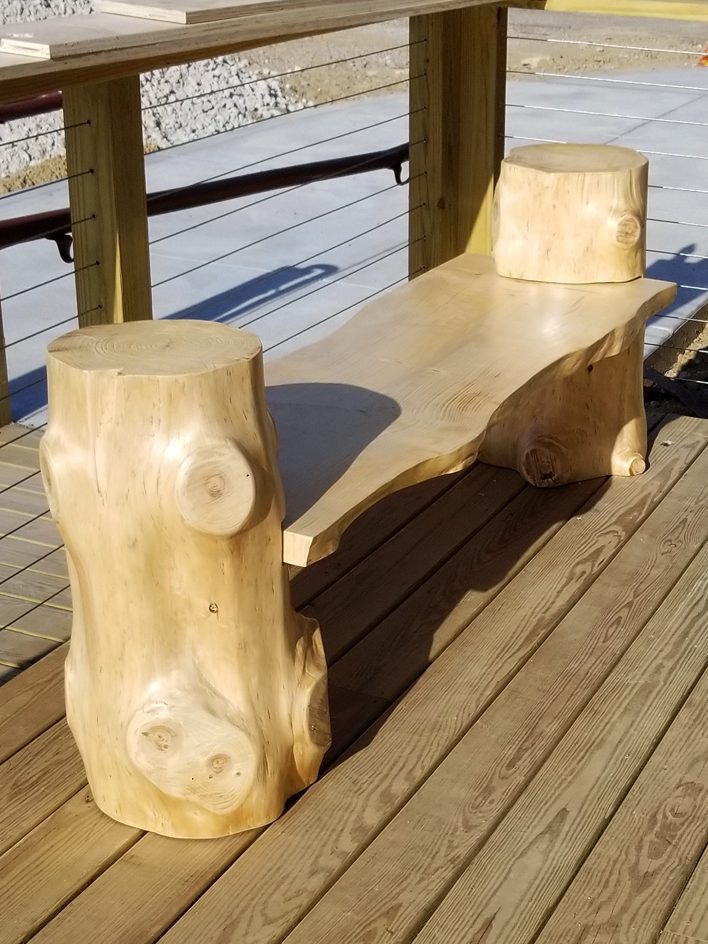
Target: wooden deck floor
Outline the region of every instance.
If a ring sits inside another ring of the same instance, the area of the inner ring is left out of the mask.
[[[693,944],[708,940],[708,421],[674,417],[655,426],[650,469],[642,479],[589,482],[553,491],[531,490],[514,473],[483,467],[394,496],[352,527],[339,554],[295,578],[294,598],[322,624],[329,659],[334,740],[323,778],[268,829],[213,842],[181,842],[145,834],[109,821],[92,804],[79,758],[63,717],[62,666],[70,619],[65,567],[36,476],[36,434],[0,449],[0,490],[0,525],[9,534],[0,541],[0,659],[6,675],[58,648],[0,688],[0,943],[127,944],[403,944],[649,944]]]

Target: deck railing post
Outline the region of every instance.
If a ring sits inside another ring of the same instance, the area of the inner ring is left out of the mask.
[[[410,275],[438,265],[466,251],[484,254],[491,253],[494,186],[503,156],[506,66],[507,10],[495,7],[478,7],[414,17],[410,21],[411,60],[410,123],[411,156],[410,217]]]
[[[148,319],[152,317],[144,158],[139,77],[135,76],[64,89],[67,162],[76,268],[76,284],[79,321],[82,326]]]

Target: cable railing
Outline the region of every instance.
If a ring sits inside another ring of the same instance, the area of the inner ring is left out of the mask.
[[[246,122],[164,148],[163,153],[195,154],[212,139],[233,141],[235,153],[244,151],[248,136],[278,127],[278,119],[299,130],[292,147],[280,147],[275,134],[267,152],[227,162],[226,169],[199,163],[197,179],[151,193],[148,200],[156,314],[167,317],[198,317],[222,320],[262,335],[266,355],[318,336],[407,279],[406,251],[425,236],[409,242],[406,231],[412,214],[423,212],[424,203],[410,205],[402,168],[419,139],[408,143],[408,125],[412,112],[393,98],[380,115],[348,120],[345,128],[330,134],[316,124],[322,108],[341,109],[368,96],[400,93],[408,79],[377,83],[299,109]],[[100,311],[97,307],[78,311],[69,301],[71,277],[92,264],[73,265],[64,273],[43,272],[33,285],[12,285],[0,296],[6,331],[13,331],[35,298],[38,306],[54,313],[44,324],[29,323],[6,339],[3,351],[24,368],[10,372],[9,389],[0,396],[0,405],[13,401],[31,404],[36,427],[11,434],[0,445],[0,465],[13,466],[4,449],[29,449],[33,437],[47,425],[42,411],[34,408],[46,404],[46,379],[41,370],[41,355],[48,340]],[[697,236],[693,248],[678,236],[689,225],[701,233],[708,224],[688,219],[677,209],[669,214],[652,210],[649,223],[668,227],[677,233],[661,245],[653,241],[648,249],[650,273],[658,262],[680,260],[685,267],[680,290],[695,297],[696,307],[687,312],[662,314],[662,322],[703,331],[708,321],[698,301],[708,293],[708,251]],[[515,115],[621,120],[652,123],[678,133],[707,127],[708,120],[642,115],[640,107],[625,111],[544,102],[507,104],[508,142],[559,141],[541,129],[532,139],[512,128]],[[0,575],[0,595],[8,594],[12,579],[30,571],[44,573],[43,566],[63,546],[35,540],[32,529],[49,519],[49,506],[31,512],[0,534],[0,548],[5,541],[22,548],[11,573]],[[0,249],[47,238],[63,240],[63,259],[71,259],[66,241],[72,225],[67,208],[0,220]],[[146,112],[297,75],[304,72],[411,48],[406,43],[356,55],[146,105]],[[684,174],[675,180],[651,179],[652,194],[708,196],[708,184],[693,186]],[[0,494],[41,494],[40,471],[28,468],[0,487]],[[600,83],[605,77],[510,69],[510,77],[530,75],[542,83]],[[68,588],[68,580],[38,599],[0,629],[16,629],[25,617],[53,605]],[[18,201],[15,193],[0,195],[3,205],[20,208],[27,195],[93,173],[91,167],[26,189]],[[627,80],[607,76],[606,85],[708,92],[699,85]],[[671,330],[663,349],[701,361],[708,353],[705,341],[674,342]],[[703,165],[708,156],[680,146],[644,151],[651,155]],[[700,54],[687,50],[661,50],[613,43],[611,47],[639,52],[670,51],[681,63]],[[62,103],[52,96],[22,104],[26,114],[39,114]],[[512,39],[580,45],[582,40],[551,40],[513,35]],[[317,207],[307,198],[314,186],[327,194]],[[73,226],[100,224],[95,214],[74,221]],[[685,378],[702,393],[708,382],[701,377]],[[0,109],[0,123],[19,116],[6,107]],[[346,154],[322,158],[322,151],[344,147]],[[394,181],[385,184],[373,175],[393,172]],[[157,225],[169,214],[175,214],[173,228]],[[198,279],[203,296],[188,297]],[[201,212],[212,205],[219,210],[201,219]],[[35,137],[60,133],[63,128],[39,132]],[[319,159],[303,163],[299,159],[308,154]],[[218,295],[234,294],[221,304]],[[221,294],[218,285],[232,284]],[[388,145],[389,136],[402,143]],[[20,251],[36,251],[30,244]]]
[[[627,133],[633,132],[626,145],[650,157],[650,205],[647,255],[649,274],[678,282],[681,313],[676,315],[673,309],[657,317],[648,331],[654,337],[665,332],[667,338],[654,346],[705,364],[706,346],[691,340],[691,334],[704,335],[708,317],[708,266],[708,243],[702,243],[701,231],[708,228],[703,218],[691,218],[674,203],[656,207],[651,199],[663,195],[689,196],[700,202],[708,196],[708,176],[702,167],[708,159],[708,152],[693,147],[680,147],[683,135],[708,127],[700,112],[679,114],[675,101],[668,103],[664,114],[649,101],[649,108],[642,109],[644,93],[704,93],[708,103],[708,83],[700,84],[671,75],[670,81],[635,74],[591,75],[568,67],[567,72],[544,66],[563,47],[611,50],[654,57],[658,54],[676,61],[672,68],[700,65],[705,52],[702,45],[693,49],[644,44],[527,35],[518,31],[509,33],[509,40],[536,44],[539,50],[539,67],[512,67],[507,71],[510,79],[506,139],[508,143],[562,143],[572,139],[574,125],[566,126],[564,137],[543,133],[543,127],[551,127],[554,120],[567,117],[569,122],[608,121],[627,124]],[[609,93],[608,104],[621,89],[632,91],[632,108],[601,107],[597,94],[605,88]],[[645,131],[664,128],[672,133],[671,147],[661,147],[656,137],[650,144]],[[520,80],[534,80],[544,91],[537,101]],[[705,379],[679,373],[679,377],[688,384],[706,386]],[[624,144],[624,134],[619,133],[596,143]],[[675,180],[666,180],[666,167],[676,164]],[[592,91],[587,108],[581,100],[586,90]],[[518,128],[518,119],[527,115],[526,128]],[[634,57],[627,67],[635,70],[641,67]],[[663,161],[660,180],[654,158]],[[593,127],[585,123],[582,140],[587,140],[587,131]],[[572,83],[573,101],[568,101],[568,88]],[[677,329],[682,332],[680,344],[675,342]],[[683,238],[686,232],[694,234],[694,239]],[[528,124],[533,119],[533,132]]]
[[[217,227],[230,227],[237,238],[203,262],[181,265],[177,273],[153,281],[158,307],[163,292],[192,278],[200,271],[234,262],[247,252],[261,252],[266,261],[273,245],[291,238],[294,255],[286,267],[296,273],[312,268],[313,277],[293,283],[292,291],[265,293],[260,307],[249,306],[232,322],[253,331],[279,318],[283,330],[267,335],[266,351],[276,350],[342,318],[366,302],[406,280],[406,228],[410,214],[419,208],[409,208],[403,169],[409,154],[407,127],[409,109],[396,109],[378,119],[361,120],[333,133],[298,135],[290,148],[271,147],[265,156],[244,157],[222,168],[203,167],[198,179],[149,194],[148,215],[176,221],[153,230],[150,241],[156,266],[165,257]],[[11,283],[0,294],[7,336],[4,347],[7,357],[41,362],[41,352],[49,339],[79,323],[79,315],[67,310],[72,277],[90,266],[74,263],[64,272],[45,271],[29,285]],[[15,594],[14,578],[40,573],[61,546],[59,539],[51,547],[36,540],[33,529],[50,519],[47,505],[9,525],[0,537],[0,564],[16,556],[18,566],[0,577],[0,597]],[[0,225],[0,248],[33,253],[36,240],[56,239],[63,257],[68,262],[72,224],[68,208],[20,216],[7,213]],[[406,81],[370,83],[295,111],[251,121],[163,149],[167,153],[189,152],[188,143],[202,147],[212,138],[261,132],[277,121],[309,120],[325,105],[338,109],[365,96],[404,88]],[[46,377],[12,373],[8,391],[0,401],[46,403]],[[24,618],[35,619],[69,590],[67,579],[30,603],[0,629],[20,632]],[[34,428],[8,435],[0,445],[0,464],[12,463],[5,449],[25,450],[47,423],[40,413]],[[34,494],[42,489],[39,470],[29,470],[12,476],[12,484],[0,486],[0,495]],[[24,190],[21,198],[49,187],[62,187],[73,177],[93,173],[91,166]],[[22,314],[33,304],[57,312],[42,325],[34,318],[17,332]],[[310,187],[330,188],[331,199],[308,210]],[[277,224],[248,238],[254,214],[266,216]],[[185,101],[255,84],[256,80],[185,97]],[[25,113],[40,113],[58,101],[24,103]],[[307,321],[290,314],[296,304],[311,306],[314,314]],[[145,111],[154,112],[164,105],[178,105],[180,100],[174,98],[147,106]],[[95,214],[74,221],[72,226],[101,224]],[[22,207],[14,193],[0,196],[7,207]],[[58,131],[53,130],[4,142],[8,146]],[[370,56],[407,49],[407,43],[373,51]],[[312,240],[328,224],[337,238]],[[303,208],[297,219],[288,218],[296,201]],[[277,77],[285,78],[305,70],[282,70]],[[394,176],[390,183],[379,179],[385,171]],[[6,108],[0,119],[18,117]],[[333,63],[322,63],[307,69],[323,69]],[[353,178],[364,182],[352,192]],[[163,307],[162,315],[180,314]],[[386,146],[392,136],[402,142]],[[347,63],[365,56],[336,60]],[[200,218],[213,205],[217,211]],[[93,312],[82,311],[82,321]]]

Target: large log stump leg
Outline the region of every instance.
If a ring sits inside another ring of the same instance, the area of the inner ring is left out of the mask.
[[[647,432],[642,383],[643,341],[641,333],[625,349],[614,355],[591,362],[585,357],[551,371],[545,384],[536,382],[521,390],[506,403],[489,428],[479,454],[480,459],[493,465],[516,469],[531,485],[549,487],[608,475],[631,476],[642,474],[646,470]]]
[[[51,507],[67,549],[74,606],[72,641],[66,669],[67,717],[80,750],[96,802],[105,813],[129,825],[175,837],[218,837],[264,824],[279,816],[287,798],[313,782],[329,740],[325,661],[318,626],[293,612],[282,554],[283,497],[278,474],[274,431],[265,403],[261,350],[258,340],[245,332],[201,322],[162,322],[86,328],[52,343],[48,359],[50,422],[41,450],[42,469]]]

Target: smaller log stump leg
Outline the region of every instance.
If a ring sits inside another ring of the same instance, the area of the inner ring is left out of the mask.
[[[534,281],[569,283],[625,282],[644,275],[646,266],[646,229],[648,178],[648,159],[630,149],[605,145],[542,144],[515,148],[503,162],[495,197],[494,257],[498,275]]]
[[[531,484],[538,487],[550,487],[607,475],[628,476],[640,475],[646,470],[647,432],[642,383],[643,339],[641,332],[627,348],[615,355],[589,363],[587,359],[574,365],[565,365],[561,373],[554,372],[548,381],[520,391],[506,404],[490,426],[479,454],[480,459],[490,464],[515,469]]]
[[[325,660],[317,624],[293,612],[282,554],[283,503],[272,423],[266,408],[261,351],[258,339],[244,332],[203,322],[146,322],[85,328],[51,344],[48,360],[50,422],[41,449],[42,471],[53,514],[66,544],[74,606],[72,638],[66,669],[67,718],[82,755],[96,802],[105,813],[126,824],[174,837],[201,838],[222,836],[265,824],[280,816],[286,799],[314,781],[329,739]]]

